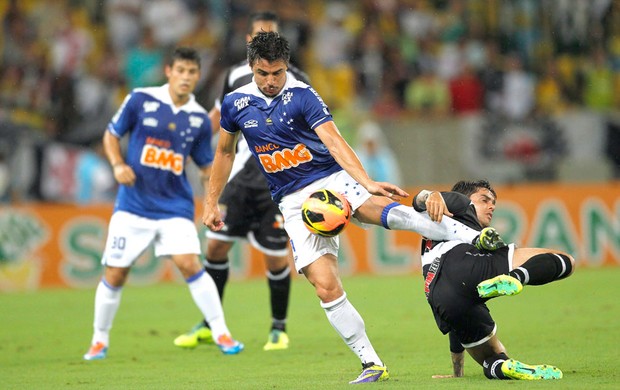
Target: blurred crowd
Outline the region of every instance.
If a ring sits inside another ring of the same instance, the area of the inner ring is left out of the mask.
[[[247,16],[253,11],[274,10],[281,18],[281,33],[291,41],[294,62],[308,73],[313,85],[335,113],[365,112],[375,122],[383,119],[436,118],[484,113],[494,120],[517,122],[552,116],[579,107],[607,113],[620,107],[620,1],[606,0],[228,0],[6,0],[0,4],[2,27],[0,46],[0,185],[8,188],[11,179],[1,179],[19,138],[28,137],[35,146],[52,141],[91,147],[126,94],[134,87],[156,85],[164,81],[163,62],[168,49],[182,44],[197,47],[203,58],[203,75],[196,96],[207,109],[211,107],[225,67],[244,58]],[[43,198],[36,177],[27,192],[35,198]],[[361,122],[342,130],[350,141],[355,142],[355,133]],[[34,157],[39,163],[42,158],[35,150]],[[8,195],[0,189],[0,198]]]

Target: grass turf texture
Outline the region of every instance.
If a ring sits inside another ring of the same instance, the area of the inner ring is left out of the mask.
[[[351,388],[347,383],[358,375],[361,368],[358,360],[339,338],[328,323],[310,284],[298,276],[293,283],[288,329],[291,342],[289,350],[263,352],[269,328],[268,292],[265,280],[234,281],[229,284],[225,298],[227,321],[234,335],[246,344],[246,350],[237,356],[224,356],[213,346],[202,345],[193,350],[182,350],[172,345],[174,337],[193,326],[200,317],[184,285],[174,283],[147,287],[131,286],[125,287],[122,304],[112,331],[110,351],[106,360],[89,362],[81,360],[90,342],[94,290],[48,290],[32,293],[4,293],[0,295],[0,387],[4,389],[147,389],[318,389]],[[620,268],[580,269],[569,279],[545,286],[527,286],[519,296],[497,298],[489,304],[499,329],[498,333],[510,356],[531,364],[547,363],[559,366],[564,372],[563,380],[538,382],[488,381],[479,367],[468,355],[465,364],[465,377],[456,379],[431,379],[432,374],[447,374],[452,372],[447,339],[437,330],[422,292],[422,281],[419,274],[400,276],[360,276],[344,278],[344,285],[350,299],[365,319],[368,335],[391,371],[391,381],[369,385],[377,389],[512,389],[547,388],[568,389],[617,388],[620,377],[617,348],[620,340]]]

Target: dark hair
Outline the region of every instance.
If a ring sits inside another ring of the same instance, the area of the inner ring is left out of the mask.
[[[264,59],[271,63],[282,59],[288,65],[290,58],[290,49],[288,41],[277,33],[275,32],[260,32],[247,44],[247,58],[251,67],[258,59]]]
[[[176,61],[188,61],[195,62],[200,70],[201,62],[200,55],[196,49],[188,47],[179,47],[174,49],[174,51],[170,54],[168,59],[166,65],[172,67]]]
[[[497,195],[495,191],[490,184],[488,180],[482,179],[483,180],[471,181],[459,181],[452,187],[451,191],[461,193],[469,197],[480,189],[483,188],[488,189],[494,196],[497,200]]]
[[[273,12],[269,11],[264,11],[262,12],[257,12],[253,13],[249,16],[247,29],[247,33],[251,35],[253,31],[253,24],[258,21],[265,22],[272,22],[279,25],[279,19],[277,15]]]

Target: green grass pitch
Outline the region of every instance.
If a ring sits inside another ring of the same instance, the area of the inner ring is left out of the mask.
[[[86,290],[47,290],[31,293],[4,293],[0,295],[0,389],[345,389],[360,371],[359,361],[339,338],[328,323],[311,286],[302,277],[296,277],[293,283],[288,329],[291,342],[289,351],[262,351],[269,328],[268,292],[266,280],[232,281],[227,288],[224,304],[228,323],[233,335],[245,343],[247,349],[238,356],[224,356],[215,347],[202,345],[193,350],[181,350],[172,344],[173,337],[194,325],[200,317],[184,285],[173,283],[146,287],[129,285],[124,289],[123,300],[112,331],[110,351],[106,360],[89,362],[81,360],[91,338],[94,288]],[[343,280],[349,298],[365,319],[367,331],[375,347],[390,369],[391,378],[389,382],[367,385],[377,389],[515,389],[544,388],[569,389],[618,388],[620,379],[618,347],[620,343],[620,266],[594,269],[580,268],[571,278],[545,286],[528,287],[518,296],[494,299],[489,305],[498,325],[498,333],[510,356],[528,363],[547,363],[556,365],[564,371],[563,380],[537,382],[489,381],[471,358],[466,358],[464,379],[432,379],[431,375],[451,373],[447,338],[437,330],[422,292],[422,281],[419,274],[392,276],[352,276]]]

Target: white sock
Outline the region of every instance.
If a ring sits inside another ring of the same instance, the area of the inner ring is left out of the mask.
[[[364,321],[358,312],[348,300],[345,294],[334,301],[327,303],[320,302],[329,321],[333,327],[353,352],[359,357],[363,364],[372,362],[378,365],[383,365],[383,363],[375,351],[366,334]]]
[[[479,232],[466,226],[450,217],[444,215],[440,224],[431,220],[427,213],[419,213],[411,207],[402,205],[398,205],[387,209],[387,216],[382,217],[382,223],[391,229],[414,231],[427,238],[440,241],[447,240],[456,240],[471,244],[479,234]]]
[[[122,287],[115,288],[111,286],[102,278],[97,287],[95,298],[94,325],[93,323],[94,331],[91,344],[102,342],[108,346],[109,344],[109,333],[111,328],[117,311],[120,305],[122,291]]]
[[[221,302],[216,286],[211,277],[202,269],[200,272],[186,280],[191,294],[195,303],[209,324],[215,342],[222,334],[230,334],[226,324]]]

